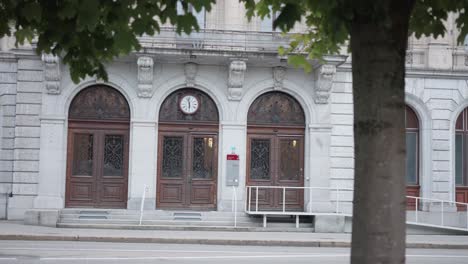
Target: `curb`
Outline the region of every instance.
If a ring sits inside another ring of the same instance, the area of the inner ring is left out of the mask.
[[[8,234],[6,235],[0,235],[0,240],[15,240],[38,241],[72,241],[95,242],[133,243],[147,243],[170,244],[193,244],[216,245],[235,245],[258,246],[280,246],[303,247],[350,247],[352,243],[343,241],[296,241],[274,240],[252,240],[208,239],[186,238],[165,238],[143,237],[113,237],[91,236],[74,236],[52,235],[26,235]],[[407,243],[406,248],[435,249],[468,249],[468,244],[447,244],[425,243]]]

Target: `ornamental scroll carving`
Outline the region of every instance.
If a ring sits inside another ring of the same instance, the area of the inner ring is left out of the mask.
[[[272,72],[274,84],[274,89],[281,89],[283,86],[283,81],[285,77],[286,73],[286,68],[284,67],[279,66],[273,68],[273,72]]]
[[[42,60],[44,63],[44,69],[45,81],[46,89],[48,94],[60,94],[60,66],[59,59],[57,56],[50,54],[43,54],[42,56]]]
[[[244,79],[246,70],[246,62],[242,60],[234,60],[229,64],[228,87],[228,99],[231,100],[240,100],[242,96],[243,90]]]
[[[316,69],[315,74],[315,102],[318,104],[327,104],[330,96],[332,87],[333,79],[336,73],[336,65],[325,64]]]
[[[137,61],[138,71],[138,96],[141,97],[146,98],[150,98],[152,94],[153,88],[153,67],[154,63],[152,58],[150,57],[139,57]]]
[[[186,86],[189,87],[194,87],[195,85],[195,80],[198,70],[198,65],[195,63],[189,62],[184,65],[184,71],[186,79]]]

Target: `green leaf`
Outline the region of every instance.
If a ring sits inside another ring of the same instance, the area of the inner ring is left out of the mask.
[[[65,19],[70,19],[75,17],[77,13],[78,5],[77,1],[75,0],[70,0],[66,1],[62,1],[62,5],[57,14],[60,18]]]
[[[95,28],[98,22],[99,18],[99,1],[93,0],[82,0],[79,7],[78,12],[77,26],[79,31],[90,30],[88,31],[93,31]]]
[[[41,20],[41,14],[42,16],[41,7],[38,2],[33,1],[35,2],[30,2],[26,3],[21,11],[21,13],[26,20],[30,22],[33,21],[37,22]]]
[[[288,63],[289,63],[295,67],[298,68],[303,68],[305,72],[307,72],[308,73],[312,71],[312,66],[306,58],[302,55],[290,55],[288,58]]]
[[[114,47],[118,50],[125,54],[130,52],[131,50],[132,52],[132,45],[136,40],[135,35],[132,34],[132,32],[124,30],[119,30],[121,31],[117,31],[114,37]]]

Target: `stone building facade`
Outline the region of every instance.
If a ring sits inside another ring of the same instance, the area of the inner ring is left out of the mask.
[[[60,209],[68,207],[102,207],[138,209],[146,185],[145,208],[150,209],[231,210],[233,191],[237,192],[238,207],[241,211],[246,202],[246,185],[304,186],[309,187],[352,188],[354,159],[352,80],[350,58],[347,54],[328,56],[324,62],[314,62],[314,73],[306,73],[287,64],[285,59],[277,54],[278,46],[288,44],[288,39],[271,30],[271,20],[246,22],[242,5],[233,0],[219,1],[211,13],[198,16],[204,29],[190,36],[179,36],[170,28],[163,28],[158,36],[140,38],[142,50],[116,60],[107,66],[110,79],[106,82],[90,77],[76,84],[71,81],[67,67],[58,58],[48,55],[36,56],[33,46],[13,47],[10,39],[3,39],[0,65],[0,218],[22,219],[28,209]],[[468,201],[467,191],[461,186],[468,185],[461,164],[466,164],[460,142],[465,126],[456,126],[458,117],[468,105],[468,53],[455,43],[457,31],[451,27],[445,38],[409,39],[406,85],[407,105],[416,115],[416,135],[414,159],[409,166],[416,176],[414,195],[436,199]],[[291,193],[289,199],[299,207],[328,211],[337,195],[333,190],[322,190],[310,196],[302,192]],[[239,156],[239,176],[237,184],[228,183],[227,158],[231,153]],[[115,101],[91,101],[97,94],[86,96],[90,87]],[[351,207],[352,192],[343,192],[339,195],[348,211]],[[267,166],[259,153],[267,145]],[[179,175],[182,181],[170,181],[171,175]],[[190,113],[194,97],[198,106]],[[84,139],[88,149],[78,145]],[[462,179],[457,189],[457,176]],[[280,160],[287,154],[288,161]],[[116,140],[122,145],[115,148]],[[286,171],[295,175],[283,175]],[[196,173],[204,174],[198,179]]]

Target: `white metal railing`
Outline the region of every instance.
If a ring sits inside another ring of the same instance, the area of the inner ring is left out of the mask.
[[[343,193],[354,191],[350,188],[324,187],[303,187],[281,186],[246,186],[246,197],[245,212],[248,214],[264,215],[264,226],[266,226],[266,215],[296,215],[297,218],[300,215],[316,215],[320,214],[352,216],[352,208],[343,208],[343,203],[351,204],[350,197],[343,197]],[[468,203],[437,199],[417,197],[415,196],[406,196],[408,202],[412,199],[416,202],[414,210],[408,210],[408,214],[414,214],[414,218],[412,217],[407,219],[407,223],[433,227],[461,230],[468,231]],[[304,199],[308,194],[309,199],[307,207],[299,208],[287,208],[286,192],[289,190],[298,190],[304,192]],[[259,191],[276,190],[280,191],[279,203],[280,207],[273,209],[259,203]],[[329,191],[327,198],[334,197],[331,201],[334,206],[327,211],[322,210],[314,210],[313,203],[314,203],[313,196],[314,191]],[[431,205],[432,209],[422,208],[422,205]],[[440,212],[434,207],[440,205]],[[448,217],[447,218],[447,214],[452,214]]]
[[[234,227],[237,227],[237,191],[235,186],[232,186],[232,207],[231,207],[234,214]]]
[[[414,200],[415,204],[414,213],[414,221],[407,221],[408,223],[415,224],[447,228],[468,230],[468,203],[429,198],[418,197],[416,196],[406,196],[407,200]],[[440,218],[434,222],[433,215],[439,213],[438,210],[431,210],[428,212],[423,210],[425,207],[421,205],[428,205],[435,206],[440,205]],[[462,219],[459,219],[460,216],[463,216],[463,212],[458,209],[460,208],[466,209],[464,211],[466,223],[462,223]],[[447,223],[447,220],[445,215],[446,213],[453,214],[450,218],[451,222]],[[412,210],[408,211],[412,213]],[[447,203],[448,207],[445,206]],[[432,215],[427,215],[429,213]]]
[[[146,193],[148,188],[146,184],[144,186],[144,190],[143,190],[141,202],[140,207],[140,212],[139,225],[141,226],[143,218],[144,206]]]
[[[351,212],[346,212],[342,206],[345,203],[351,203],[350,199],[342,199],[342,194],[352,192],[354,190],[350,188],[328,187],[304,187],[282,186],[246,186],[246,202],[247,200],[245,211],[248,213],[259,213],[282,214],[286,215],[297,214],[303,215],[326,214],[351,215]],[[328,191],[335,192],[335,200],[331,200],[334,204],[334,210],[324,211],[313,211],[313,195],[314,191]],[[263,210],[259,204],[259,191],[264,190],[273,190],[277,189],[281,191],[281,198],[280,203],[281,207],[280,210],[273,210],[269,208]],[[305,192],[307,190],[309,199],[307,207],[301,208],[288,208],[286,204],[286,192],[289,190],[296,190]],[[255,195],[251,194],[255,191]]]

